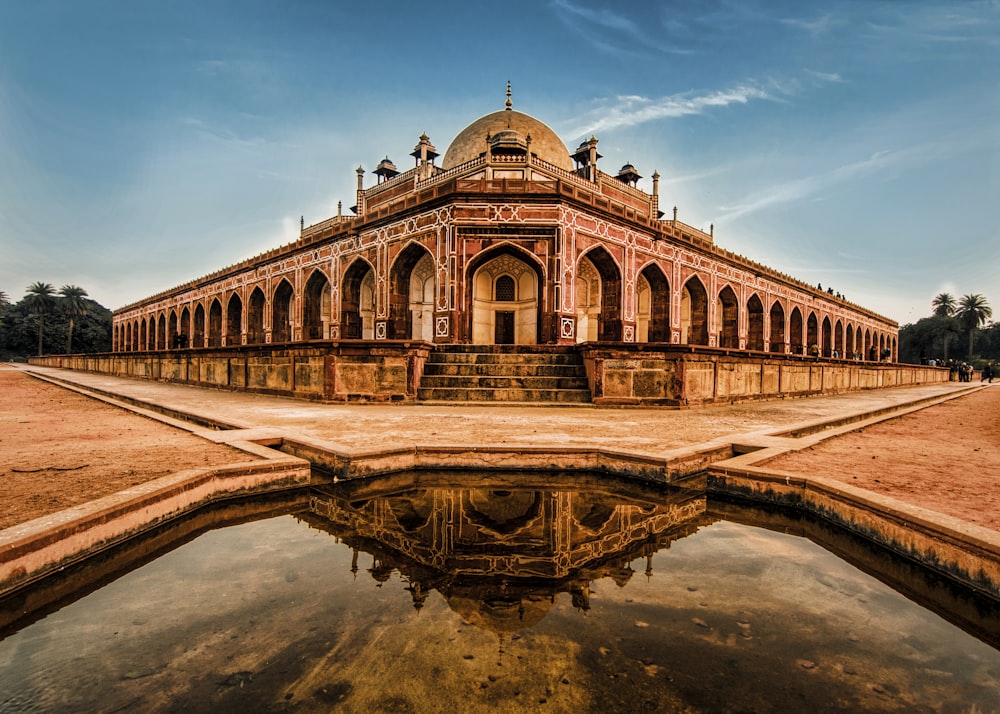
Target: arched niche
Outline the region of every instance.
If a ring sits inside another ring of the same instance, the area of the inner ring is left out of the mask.
[[[325,274],[318,269],[313,271],[306,283],[303,298],[303,339],[308,340],[315,340],[326,339],[330,336],[331,306],[330,284]]]
[[[472,296],[471,335],[473,344],[535,344],[539,342],[539,291],[540,277],[538,267],[518,250],[509,247],[488,253],[484,260],[472,266]]]
[[[282,279],[274,291],[272,302],[272,343],[287,342],[292,341],[292,317],[294,302],[294,293],[291,283],[286,279]]]
[[[345,270],[341,290],[341,336],[345,339],[372,339],[374,335],[374,272],[369,263],[359,257]]]
[[[636,313],[636,342],[670,342],[670,288],[666,277],[658,265],[652,264],[642,270],[637,280],[636,295],[637,308]]]
[[[681,292],[681,344],[704,345],[709,345],[708,324],[708,294],[703,284],[697,276],[692,276],[684,285]]]

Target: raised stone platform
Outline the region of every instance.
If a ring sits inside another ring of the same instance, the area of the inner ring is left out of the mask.
[[[31,364],[106,374],[332,402],[416,402],[420,401],[578,403],[590,400],[596,405],[680,407],[829,394],[949,381],[949,371],[943,367],[828,359],[660,343],[585,343],[575,346],[537,345],[500,346],[446,345],[407,341],[339,341],[307,343],[33,358]]]

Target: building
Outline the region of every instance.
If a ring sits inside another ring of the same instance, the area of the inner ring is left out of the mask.
[[[356,207],[301,230],[299,240],[120,309],[114,313],[113,350],[118,353],[241,348],[258,345],[338,345],[357,340],[375,346],[403,341],[443,345],[656,345],[692,346],[757,353],[880,362],[896,358],[898,325],[885,317],[717,246],[713,234],[679,222],[677,208],[661,211],[658,173],[653,172],[651,194],[637,187],[641,174],[629,163],[613,174],[599,168],[598,138],[592,137],[571,151],[545,123],[513,109],[508,85],[506,107],[473,121],[454,138],[442,156],[425,133],[412,149],[413,167],[401,173],[388,156],[378,164],[367,183],[364,168],[358,167]]]

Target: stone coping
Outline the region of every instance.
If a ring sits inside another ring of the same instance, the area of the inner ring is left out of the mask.
[[[942,514],[830,479],[751,467],[734,467],[724,461],[708,467],[707,488],[709,493],[741,498],[754,502],[795,508],[813,514],[994,599],[1000,598],[1000,533]]]

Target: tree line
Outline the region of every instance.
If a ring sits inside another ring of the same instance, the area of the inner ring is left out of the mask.
[[[940,293],[931,300],[932,315],[901,327],[899,335],[899,361],[910,363],[925,363],[929,360],[944,361],[951,359],[964,359],[979,368],[1000,358],[1000,323],[991,322],[992,310],[986,298],[980,294],[968,294],[957,299],[949,293]]]
[[[23,299],[13,304],[6,292],[0,290],[0,358],[22,360],[33,354],[96,352],[111,351],[112,312],[88,297],[87,290],[75,285],[65,285],[57,291],[51,283],[37,282],[27,287]]]

